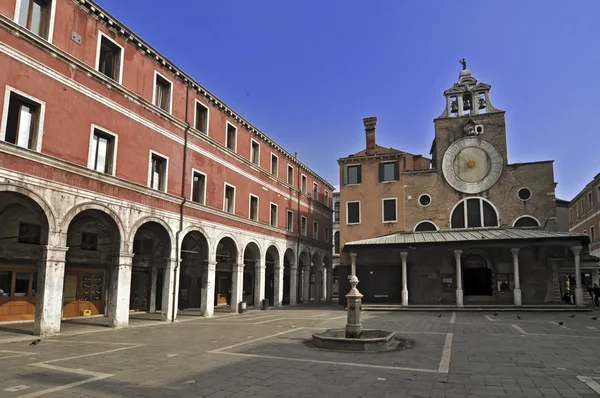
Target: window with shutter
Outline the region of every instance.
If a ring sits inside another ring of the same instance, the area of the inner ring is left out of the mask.
[[[398,162],[383,162],[379,164],[379,182],[386,182],[397,181],[397,174]]]
[[[361,166],[359,165],[350,165],[345,167],[345,171],[344,180],[346,185],[355,184],[360,184],[361,182]]]

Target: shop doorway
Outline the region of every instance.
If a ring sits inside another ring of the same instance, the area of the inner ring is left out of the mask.
[[[149,294],[150,274],[147,272],[132,272],[131,293],[131,298],[130,309],[137,311],[147,311],[149,306],[148,300]]]
[[[463,276],[464,296],[492,296],[493,292],[492,275],[492,271],[488,267],[486,260],[482,257],[478,255],[468,255],[463,261]]]

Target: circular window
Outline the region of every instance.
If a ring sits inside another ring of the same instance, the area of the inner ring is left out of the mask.
[[[431,197],[427,194],[422,194],[418,199],[419,204],[424,207],[428,206],[431,202]]]
[[[527,200],[531,199],[532,194],[530,189],[528,188],[521,188],[518,192],[518,196],[520,200],[525,201],[529,201]]]

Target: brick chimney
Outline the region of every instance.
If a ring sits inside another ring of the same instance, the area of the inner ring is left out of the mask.
[[[362,119],[365,127],[366,137],[366,154],[371,155],[375,153],[376,143],[376,131],[375,127],[377,122],[377,117],[370,117]]]

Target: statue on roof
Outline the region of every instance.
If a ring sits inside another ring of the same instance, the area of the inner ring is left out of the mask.
[[[462,64],[463,70],[466,70],[467,66],[467,63],[465,58],[463,58],[463,59],[459,61]]]

